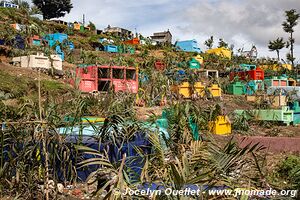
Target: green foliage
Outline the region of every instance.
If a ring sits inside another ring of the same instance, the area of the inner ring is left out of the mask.
[[[41,10],[45,19],[57,18],[65,16],[65,14],[70,12],[73,7],[73,6],[70,0],[35,0],[31,1]]]
[[[287,48],[290,47],[290,51],[287,55],[287,59],[290,61],[291,61],[293,68],[294,66],[294,59],[295,61],[294,54],[294,46],[295,40],[293,36],[294,31],[294,27],[298,24],[298,20],[300,16],[300,14],[295,11],[297,10],[293,9],[290,9],[292,10],[285,11],[286,19],[287,20],[282,23],[283,29],[284,31],[290,34],[289,40],[287,44]]]
[[[244,115],[239,115],[241,116],[236,116],[234,120],[233,125],[232,125],[234,130],[236,130],[246,132],[250,129],[249,123],[249,119]]]
[[[79,146],[78,150],[83,152],[86,154],[90,154],[97,157],[89,159],[80,162],[79,165],[81,167],[87,167],[93,165],[102,166],[99,168],[89,176],[87,181],[88,185],[92,185],[98,183],[97,188],[94,192],[93,195],[99,198],[101,196],[105,198],[114,199],[122,199],[121,193],[116,191],[124,191],[127,189],[127,185],[130,180],[126,171],[125,162],[126,155],[121,161],[116,164],[112,165],[109,160],[107,156],[100,153],[99,152],[87,147]]]
[[[49,93],[54,92],[63,93],[71,89],[70,88],[68,85],[67,85],[63,83],[51,80],[43,80],[41,81],[42,89],[45,92],[51,92]]]
[[[42,14],[41,10],[37,7],[36,6],[32,6],[30,9],[30,11],[29,11],[31,15],[36,14]]]
[[[277,167],[277,172],[280,178],[285,179],[290,185],[291,186],[296,189],[299,189],[300,185],[300,157],[298,156],[291,155],[291,156],[286,157],[286,159],[280,162]]]
[[[82,63],[87,64],[93,64],[97,63],[97,56],[94,52],[86,51],[82,50],[80,56],[81,61],[82,59]]]
[[[25,92],[31,89],[28,86],[32,85],[29,83],[31,81],[27,79],[19,79],[18,77],[12,76],[2,71],[0,71],[0,85],[1,91],[5,93],[9,93],[15,96],[21,96],[27,93]]]
[[[277,39],[273,41],[269,41],[269,43],[268,47],[270,50],[271,51],[276,51],[277,53],[278,61],[280,60],[279,51],[280,50],[285,47],[285,43],[283,42],[283,38],[281,37],[282,38],[277,38]]]
[[[207,129],[207,123],[209,120],[209,115],[207,111],[198,107],[196,103],[190,102],[182,102],[173,104],[170,108],[165,110],[167,119],[169,124],[169,133],[171,133],[171,140],[169,141],[174,148],[178,148],[177,145],[178,143],[182,143],[186,144],[194,140],[199,140],[201,136],[198,135],[201,130]],[[193,125],[191,124],[195,124],[200,130],[196,134],[193,130]]]
[[[16,32],[10,25],[11,24],[5,23],[4,24],[0,24],[0,38],[2,39],[6,38],[5,39],[6,44],[11,45],[15,44],[14,43],[15,36]]]
[[[225,47],[223,48],[228,48],[228,43],[226,43],[223,39],[219,39],[219,43],[218,48]]]
[[[114,94],[110,97],[107,98],[111,98],[109,104],[107,108],[107,115],[109,116],[115,114],[120,115],[124,117],[134,119],[135,117],[135,112],[134,108],[135,104],[135,95],[131,94],[121,93],[117,94]]]
[[[205,46],[207,46],[208,49],[211,49],[213,46],[214,41],[214,37],[212,35],[209,39],[204,42]]]
[[[29,10],[30,6],[28,2],[27,1],[19,0],[12,0],[11,2],[17,5],[19,5],[19,8],[23,9],[21,8]]]
[[[33,93],[37,93],[37,84],[38,84],[36,80],[35,81],[31,79],[24,77],[17,77],[9,74],[2,71],[0,71],[0,87],[2,92],[11,94],[12,96],[16,98],[32,94]],[[73,89],[67,85],[57,81],[51,80],[42,80],[42,85],[41,89],[42,93],[47,93],[55,96],[57,95],[64,94],[69,91],[73,92]]]
[[[90,21],[88,26],[89,26],[91,31],[95,31],[96,29],[96,28],[95,24]]]
[[[55,182],[68,181],[72,182],[76,180],[76,160],[69,159],[79,157],[72,144],[68,143],[57,133],[56,128],[63,125],[69,126],[63,123],[63,119],[59,113],[60,105],[49,101],[43,102],[42,115],[44,121],[42,125],[38,120],[38,116],[39,108],[38,104],[29,100],[25,100],[24,103],[20,103],[17,114],[16,112],[13,117],[20,116],[25,122],[6,123],[1,121],[0,140],[0,155],[1,159],[0,166],[0,180],[1,186],[0,191],[1,195],[9,193],[14,196],[20,194],[28,199],[38,198],[42,199],[43,194],[41,190],[41,186],[48,170],[45,165],[45,156],[47,155],[49,168],[51,168],[50,173],[51,179]],[[80,109],[73,107],[75,111],[78,116],[82,114]],[[46,152],[42,148],[45,144],[47,145]],[[2,120],[11,120],[12,118],[5,119],[1,117]],[[52,197],[56,197],[54,192]],[[76,99],[79,104],[81,102]],[[44,144],[43,140],[47,141]]]
[[[153,71],[154,65],[154,60],[151,59],[147,62],[143,64],[146,65],[146,70],[145,67],[139,71],[143,74],[147,77],[148,77],[148,81],[144,82],[140,82],[140,87],[142,91],[144,96],[143,99],[145,102],[147,106],[153,106],[158,105],[161,100],[166,96],[171,97],[170,91],[168,83],[168,77],[162,73],[158,71]]]
[[[90,184],[98,182],[98,186],[94,194],[98,196],[103,195],[107,198],[111,199],[126,198],[125,196],[120,196],[119,190],[122,192],[128,188],[132,189],[136,188],[137,184],[150,183],[157,183],[162,186],[167,186],[173,189],[182,189],[188,184],[207,185],[212,186],[216,184],[225,184],[233,187],[240,181],[244,180],[243,172],[247,171],[247,168],[254,166],[255,163],[248,159],[247,155],[257,152],[262,148],[257,144],[252,147],[248,146],[242,149],[238,148],[235,142],[230,141],[223,147],[218,146],[212,139],[208,145],[200,142],[182,143],[176,148],[165,149],[157,132],[149,132],[148,136],[153,150],[151,154],[147,155],[137,146],[136,150],[143,161],[145,163],[139,181],[136,185],[132,180],[130,169],[126,167],[125,163],[126,158],[130,160],[135,158],[123,156],[123,159],[115,163],[108,162],[107,153],[80,146],[77,148],[82,152],[96,156],[90,159],[87,159],[79,163],[81,167],[95,165],[103,166],[90,175],[88,183]],[[105,121],[105,125],[100,129],[99,140],[104,145],[106,141],[115,143],[117,145],[130,139],[139,128],[138,124],[127,124],[120,116],[113,116]],[[170,197],[171,196],[156,196],[156,199],[177,199],[179,196]]]
[[[180,189],[187,184],[210,185],[218,185],[222,184],[239,187],[249,181],[246,172],[256,175],[253,171],[253,162],[247,155],[255,153],[259,148],[257,144],[254,148],[247,147],[241,150],[232,140],[224,146],[219,146],[209,135],[205,135],[209,121],[213,121],[219,115],[224,114],[224,108],[215,102],[176,100],[175,103],[170,87],[176,81],[169,72],[175,72],[180,67],[186,70],[187,75],[185,80],[192,84],[200,80],[194,72],[188,69],[187,62],[196,54],[183,52],[178,52],[171,46],[152,46],[148,40],[146,45],[135,47],[142,53],[129,56],[124,54],[111,54],[93,51],[95,45],[101,45],[98,39],[104,37],[114,39],[116,45],[122,45],[122,38],[108,35],[93,35],[89,32],[82,33],[69,29],[65,26],[51,22],[40,22],[29,17],[29,12],[23,9],[18,11],[5,9],[0,9],[0,20],[7,22],[0,25],[0,37],[12,44],[16,31],[10,27],[10,23],[21,23],[29,26],[24,30],[19,32],[24,38],[28,38],[34,34],[42,35],[43,31],[74,33],[71,39],[78,50],[66,54],[66,60],[72,63],[107,65],[135,66],[139,68],[139,72],[148,77],[148,81],[140,83],[138,96],[144,101],[145,105],[150,107],[158,105],[165,99],[170,100],[166,109],[170,139],[161,137],[155,131],[142,128],[139,123],[135,123],[137,113],[135,108],[136,94],[116,93],[110,91],[104,94],[82,94],[61,82],[49,78],[41,80],[42,106],[38,106],[38,85],[34,76],[27,78],[21,76],[15,77],[0,70],[0,117],[4,122],[13,121],[18,123],[8,125],[0,134],[0,155],[2,159],[0,163],[0,191],[6,194],[29,194],[28,199],[39,198],[39,187],[42,183],[46,169],[42,158],[48,153],[50,168],[50,177],[56,182],[60,181],[57,169],[52,166],[57,166],[69,180],[74,181],[76,177],[76,166],[86,168],[93,164],[100,166],[96,172],[92,173],[89,179],[89,183],[99,183],[95,194],[102,194],[107,190],[106,196],[112,198],[122,198],[115,191],[127,188],[135,189],[136,176],[132,176],[132,171],[124,163],[125,155],[122,160],[111,162],[106,153],[79,146],[76,151],[74,146],[66,142],[65,137],[57,134],[57,128],[67,126],[81,126],[81,116],[99,116],[107,118],[95,139],[102,143],[107,142],[115,145],[119,148],[133,137],[137,131],[146,131],[153,146],[151,154],[146,156],[137,146],[136,148],[145,163],[139,183],[152,182],[158,182],[165,186]],[[231,67],[242,63],[257,64],[274,62],[267,59],[256,61],[239,56],[235,56],[230,60],[213,55],[201,54],[205,61],[204,68],[215,69],[224,72]],[[294,186],[299,182],[298,158],[289,160],[281,164],[278,173],[285,178]],[[232,129],[244,132],[249,131],[249,119],[246,115],[235,118]],[[13,49],[8,51],[13,55],[29,54],[38,50],[31,48],[23,51]],[[154,64],[157,60],[161,61],[167,66],[165,71],[154,70]],[[283,40],[279,38],[272,42],[272,48],[276,51],[282,48]],[[94,159],[82,160],[82,153],[97,155]],[[210,49],[213,45],[213,36],[204,44]],[[47,141],[46,153],[42,150],[43,138]],[[220,39],[219,46],[228,47],[227,43]],[[53,49],[39,49],[49,55]],[[63,121],[65,116],[75,119],[69,122]],[[39,113],[41,109],[43,123],[39,123]],[[222,79],[219,83],[225,89],[226,83]],[[193,128],[195,124],[200,129],[196,134]],[[13,152],[6,152],[3,148],[12,148]],[[48,1],[49,5],[58,1]],[[90,23],[91,29],[95,28],[94,24]],[[165,200],[170,197],[157,197]],[[54,13],[50,10],[48,17]],[[48,133],[45,138],[42,133]],[[65,15],[66,11],[60,14]]]
[[[292,10],[285,11],[286,19],[287,20],[283,22],[282,25],[285,32],[290,33],[294,32],[294,29],[293,29],[297,24],[297,20],[298,20],[300,16],[296,11],[295,9],[290,9]]]

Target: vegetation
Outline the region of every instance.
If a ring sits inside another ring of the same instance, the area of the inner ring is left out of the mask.
[[[262,101],[245,105],[244,98],[225,95],[220,98],[212,98],[206,88],[204,97],[193,96],[189,101],[172,91],[172,86],[187,82],[193,85],[201,80],[194,70],[189,69],[189,61],[197,54],[178,51],[173,46],[153,46],[148,39],[145,45],[135,46],[136,54],[122,53],[111,54],[94,50],[98,47],[107,44],[99,42],[99,38],[113,39],[116,45],[124,47],[123,38],[105,34],[95,35],[94,31],[77,31],[53,22],[36,20],[29,15],[34,9],[28,10],[24,5],[24,9],[16,10],[1,9],[0,18],[4,23],[0,25],[0,38],[5,39],[5,46],[1,46],[0,82],[0,197],[8,197],[28,199],[63,199],[68,195],[60,190],[60,183],[65,189],[69,186],[78,186],[80,191],[89,197],[113,199],[130,199],[134,197],[121,194],[124,190],[146,188],[150,184],[165,188],[182,189],[192,185],[202,189],[215,187],[267,189],[274,186],[277,190],[284,189],[299,188],[299,157],[291,156],[277,165],[276,169],[269,169],[266,165],[266,155],[263,147],[258,144],[253,144],[242,147],[234,137],[238,134],[242,136],[272,127],[271,136],[278,135],[277,127],[270,123],[262,125],[254,122],[245,116],[236,117],[232,114],[234,109],[243,107],[262,109],[269,108],[271,104]],[[117,93],[110,91],[99,94],[85,94],[77,90],[79,78],[74,77],[74,67],[77,64],[110,65],[139,67],[139,94]],[[49,56],[54,50],[46,46],[32,47],[28,41],[35,34],[42,36],[49,32],[59,32],[70,33],[69,37],[77,48],[73,51],[62,45],[66,58],[64,79],[56,78],[50,73],[46,74],[37,71],[18,68],[7,64],[9,57],[42,52]],[[215,55],[202,53],[205,62],[201,67],[205,69],[216,69],[224,76],[217,79],[201,78],[206,85],[218,84],[224,91],[228,84],[228,69],[246,63],[259,65],[278,64],[278,62],[266,59],[255,59],[234,55],[231,60]],[[212,137],[208,127],[209,123],[217,119],[218,115],[228,115],[232,121],[233,137],[220,139]],[[45,7],[40,5],[43,1],[35,1],[36,6],[43,12],[45,19],[62,16],[72,8],[71,1],[66,1],[66,8],[61,8],[59,1],[48,1]],[[283,48],[283,38],[271,41],[268,48],[277,52],[279,59],[279,50]],[[15,34],[19,34],[25,39],[26,47],[22,50],[15,48]],[[83,122],[82,117],[91,116],[105,118],[104,122]],[[17,31],[9,25],[13,23],[21,23],[27,27]],[[183,199],[178,195],[171,196],[155,196],[154,199]],[[164,62],[166,69],[157,70],[153,67],[157,61]],[[213,48],[214,38],[212,35],[205,43],[208,49]],[[221,38],[218,47],[232,47]],[[80,180],[82,172],[90,172],[87,180]],[[216,198],[201,192],[199,198],[204,199]],[[89,137],[83,134],[87,129],[95,134]],[[65,83],[71,79],[74,81],[74,88]],[[49,5],[60,12],[48,12]],[[80,183],[86,183],[88,189],[80,188]],[[90,30],[96,30],[95,25],[90,21]],[[178,73],[178,68],[185,70],[184,75]],[[288,184],[280,185],[278,180],[284,180]],[[162,127],[157,127],[158,119],[162,122]],[[279,70],[274,75],[283,74]],[[134,198],[145,198],[138,195]],[[152,111],[144,113],[148,108]],[[224,195],[219,198],[229,198]]]
[[[223,39],[219,39],[219,43],[218,48],[225,47],[223,48],[228,48],[228,43],[226,43]]]
[[[294,53],[294,46],[295,40],[293,36],[294,31],[294,27],[298,24],[298,20],[300,16],[296,11],[297,10],[293,9],[285,12],[286,16],[286,22],[285,20],[282,24],[284,31],[290,34],[290,36],[287,43],[287,47],[290,47],[290,52],[291,53],[287,54],[287,59],[291,62],[293,67],[295,67],[295,65],[294,60],[295,62]]]
[[[288,156],[277,165],[275,171],[276,169],[276,171],[272,177],[274,177],[272,178],[282,186],[280,187],[299,189],[300,185],[299,186],[300,180],[300,158],[299,156],[291,155],[289,156]]]
[[[170,139],[165,138],[166,148],[156,132],[141,127],[138,123],[128,124],[127,119],[132,120],[132,116],[126,114],[121,106],[126,105],[124,101],[120,104],[110,105],[106,111],[109,115],[96,138],[99,144],[109,147],[112,143],[119,148],[125,143],[135,138],[140,131],[147,132],[153,150],[150,154],[136,146],[139,157],[129,156],[125,163],[125,157],[114,163],[107,157],[111,153],[109,149],[105,152],[93,150],[83,146],[75,147],[68,142],[68,137],[57,134],[57,128],[61,126],[80,125],[80,117],[89,113],[91,107],[99,106],[105,108],[91,98],[78,98],[59,105],[53,100],[43,102],[42,109],[43,126],[38,118],[39,114],[38,104],[33,102],[25,102],[19,106],[18,119],[14,122],[2,124],[1,141],[2,154],[1,167],[2,193],[27,195],[28,199],[37,196],[43,195],[41,186],[47,185],[46,178],[59,182],[76,181],[76,169],[96,164],[100,166],[97,171],[91,174],[88,180],[89,183],[99,183],[94,193],[116,199],[120,197],[117,189],[122,191],[128,187],[134,189],[140,184],[149,183],[159,183],[165,186],[170,185],[178,190],[188,184],[208,185],[223,184],[234,187],[242,183],[243,177],[251,165],[255,166],[254,161],[250,162],[246,155],[256,152],[261,149],[257,146],[251,148],[239,149],[232,140],[224,147],[220,146],[211,139],[205,143],[193,141],[193,136],[188,124],[190,115],[197,124],[203,124],[203,120],[195,118],[193,113],[196,105],[182,104],[176,104],[172,109],[176,115],[172,115],[176,121],[172,121],[169,131],[172,135]],[[138,157],[145,163],[140,177],[133,174],[128,162],[134,162]],[[95,158],[82,159],[82,153],[95,155]],[[63,122],[64,115],[74,118],[69,122]],[[59,191],[55,190],[48,194],[53,197],[57,196]],[[44,157],[48,154],[48,169],[45,165]],[[46,150],[43,150],[43,139],[48,144]],[[232,181],[235,176],[239,176],[239,181]],[[119,106],[123,112],[115,111]],[[188,112],[183,115],[179,114],[184,110]],[[43,136],[43,131],[49,133]],[[79,140],[77,145],[83,144]],[[14,155],[14,159],[9,159]],[[166,198],[162,196],[158,198]]]
[[[281,37],[282,38],[277,38],[277,39],[273,41],[269,41],[269,43],[268,47],[270,50],[271,51],[276,51],[277,55],[277,60],[280,61],[280,57],[279,52],[281,49],[285,47],[285,42],[283,42],[283,38]]]
[[[32,2],[40,9],[43,14],[45,20],[46,19],[57,18],[65,16],[65,14],[70,12],[73,7],[71,1],[72,0],[33,0]]]
[[[21,8],[28,9],[29,11],[30,6],[28,2],[27,1],[17,0],[12,0],[11,2],[17,5]]]
[[[213,45],[214,41],[214,39],[212,35],[208,40],[206,40],[204,44],[206,45],[208,49],[211,49]]]

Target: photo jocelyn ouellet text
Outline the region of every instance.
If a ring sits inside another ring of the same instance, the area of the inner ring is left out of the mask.
[[[181,190],[174,190],[171,188],[167,188],[163,190],[152,190],[148,188],[149,189],[137,190],[133,190],[129,188],[128,188],[121,194],[125,195],[134,196],[158,196],[162,195],[173,196],[199,196],[204,193],[209,195],[210,196],[233,196],[235,197],[244,195],[249,196],[262,196],[266,197],[275,196],[296,197],[298,191],[296,190],[284,190],[278,191],[271,188],[267,190],[256,190],[242,189],[240,188],[232,190],[230,189],[226,189],[218,190],[212,189],[204,191],[199,189],[195,190],[195,189],[188,188]]]

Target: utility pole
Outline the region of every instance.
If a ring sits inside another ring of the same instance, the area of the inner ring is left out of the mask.
[[[83,26],[85,26],[85,14],[83,14]]]

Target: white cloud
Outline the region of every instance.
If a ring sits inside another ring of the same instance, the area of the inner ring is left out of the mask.
[[[274,55],[274,53],[269,52],[267,48],[268,41],[275,39],[278,37],[284,37],[286,40],[288,36],[282,29],[281,23],[285,20],[284,11],[292,8],[300,11],[300,5],[298,0],[288,0],[284,1],[280,0],[266,0],[262,1],[258,0],[244,0],[246,1],[224,0],[212,3],[210,0],[203,0],[191,8],[188,13],[187,11],[182,17],[186,22],[184,34],[188,31],[191,33],[200,32],[208,37],[212,35],[218,38],[224,38],[224,40],[234,44],[237,48],[244,47],[249,49],[253,43],[258,46],[260,55]],[[295,33],[296,42],[300,43],[300,25],[295,28],[297,35]],[[300,46],[296,45],[296,55],[300,53]]]

